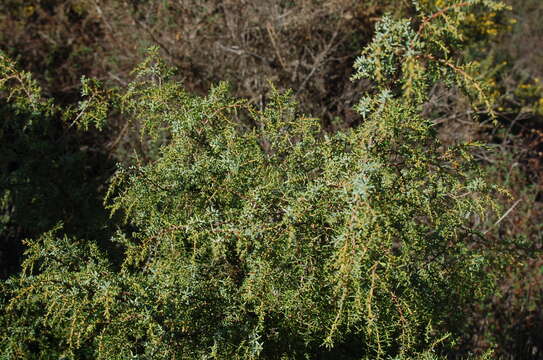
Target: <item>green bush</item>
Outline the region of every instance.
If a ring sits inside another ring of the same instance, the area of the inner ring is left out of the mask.
[[[227,84],[218,84],[204,97],[192,95],[170,77],[171,73],[154,54],[136,71],[137,78],[125,88],[103,97],[93,96],[88,82],[89,99],[79,109],[77,121],[102,121],[113,108],[127,118],[143,123],[145,133],[154,138],[169,138],[154,161],[120,168],[112,179],[106,202],[112,212],[123,215],[127,225],[110,240],[124,249],[117,262],[95,241],[64,235],[60,227],[29,241],[22,273],[3,283],[2,355],[7,358],[25,358],[172,359],[330,358],[335,359],[435,357],[453,349],[455,339],[465,330],[466,308],[493,291],[494,280],[507,256],[496,256],[496,248],[485,242],[485,232],[476,226],[492,209],[497,188],[487,184],[471,153],[480,143],[463,143],[447,146],[439,140],[434,123],[421,115],[430,90],[438,81],[462,88],[473,102],[491,112],[491,99],[485,93],[490,86],[478,80],[475,64],[460,65],[458,50],[465,41],[456,28],[470,12],[484,9],[501,10],[505,6],[490,0],[454,2],[437,13],[414,1],[419,17],[417,22],[382,18],[374,39],[356,62],[353,79],[373,79],[374,90],[362,98],[357,109],[365,120],[356,128],[331,134],[323,132],[317,119],[299,114],[293,96],[273,90],[269,101],[261,110],[229,95]]]
[[[63,120],[64,111],[49,101],[42,98],[40,89],[29,73],[18,71],[13,61],[0,52],[0,157],[0,279],[16,271],[20,263],[21,239],[28,237],[36,237],[55,226],[59,222],[63,222],[65,230],[71,234],[96,239],[104,236],[102,229],[107,219],[107,214],[102,207],[101,200],[103,193],[100,188],[115,168],[113,162],[102,153],[91,147],[82,132],[78,132]]]

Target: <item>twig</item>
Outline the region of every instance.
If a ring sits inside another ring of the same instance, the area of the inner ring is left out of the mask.
[[[485,104],[491,116],[491,117],[495,118],[495,114],[489,101],[483,90],[475,79],[465,71],[459,67],[443,59],[439,59],[435,57],[430,54],[422,54],[417,57],[424,57],[430,60],[439,62],[449,67],[461,75],[466,79],[472,83],[472,84],[478,92],[478,94]]]
[[[516,206],[520,203],[522,199],[518,199],[502,216],[497,222],[492,225],[489,229],[482,233],[484,234],[484,235],[490,231],[490,229],[491,229],[496,226],[511,213]]]
[[[276,53],[280,63],[282,67],[286,70],[287,66],[287,65],[282,56],[277,45],[275,33],[274,29],[269,22],[265,25],[272,43],[272,45]]]
[[[113,142],[107,147],[109,151],[110,151],[114,150],[126,132],[130,123],[130,121],[126,121],[126,122],[119,134]]]
[[[175,64],[177,58],[173,55],[168,46],[167,46],[156,36],[154,31],[146,24],[142,21],[139,20],[135,14],[131,12],[131,16],[132,20],[144,30],[151,38],[165,53]]]
[[[260,60],[266,63],[266,64],[270,64],[272,63],[269,59],[265,58],[264,57],[236,46],[232,46],[228,47],[221,44],[221,43],[217,42],[216,44],[219,48],[223,50],[234,54],[240,56],[246,55],[251,56]]]
[[[415,39],[420,38],[419,37],[424,29],[431,21],[449,11],[455,8],[457,8],[467,6],[471,3],[467,1],[466,2],[455,4],[445,8],[425,18],[419,28],[416,35],[411,42],[410,47],[411,48],[413,48],[415,40]]]
[[[296,92],[294,96],[298,96],[300,92],[304,89],[307,84],[307,83],[321,64],[328,52],[332,49],[334,40],[335,40],[337,36],[339,31],[338,31],[340,24],[341,23],[338,23],[338,27],[331,38],[323,52],[320,53],[317,57],[310,72],[303,81],[302,83]]]

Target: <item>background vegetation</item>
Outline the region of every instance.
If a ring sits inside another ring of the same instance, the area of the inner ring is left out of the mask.
[[[93,342],[99,333],[111,356],[116,349],[102,329],[109,328],[114,340],[123,332],[125,345],[164,340],[158,327],[143,333],[126,332],[131,317],[142,311],[164,327],[165,311],[180,312],[173,298],[184,285],[171,283],[169,267],[179,266],[171,256],[153,257],[146,239],[165,238],[162,253],[167,254],[180,235],[169,225],[187,223],[187,219],[161,217],[170,209],[177,209],[188,199],[171,197],[167,190],[152,190],[155,173],[157,184],[181,176],[168,160],[189,155],[176,151],[202,153],[200,146],[190,147],[171,130],[176,114],[168,122],[160,109],[129,105],[182,93],[181,100],[168,98],[168,108],[185,107],[195,116],[211,111],[213,125],[203,129],[212,138],[270,121],[266,136],[274,139],[281,128],[274,122],[287,122],[317,169],[332,169],[321,160],[355,140],[337,139],[321,148],[313,144],[323,135],[373,131],[356,109],[362,94],[376,87],[371,78],[351,81],[353,63],[373,37],[376,23],[388,12],[394,18],[408,17],[418,26],[415,7],[408,1],[191,1],[166,2],[89,0],[73,1],[54,0],[8,1],[0,3],[0,47],[2,54],[1,141],[1,276],[9,281],[2,283],[3,325],[12,332],[12,343],[2,342],[4,357],[51,356],[71,347],[74,358],[92,358]],[[451,309],[438,295],[440,306],[406,302],[406,309],[418,309],[409,326],[394,328],[401,319],[392,303],[376,326],[384,337],[396,338],[406,328],[403,344],[383,340],[384,353],[398,354],[398,345],[408,356],[431,346],[435,334],[453,333],[457,345],[433,349],[453,357],[494,350],[494,357],[541,358],[543,350],[541,305],[543,284],[542,237],[543,65],[542,3],[537,0],[516,0],[511,11],[468,12],[458,27],[470,46],[455,38],[451,44],[462,45],[462,63],[472,63],[478,78],[495,102],[491,107],[500,126],[494,125],[487,107],[477,106],[477,93],[465,98],[460,88],[429,80],[422,115],[431,120],[440,144],[435,151],[477,141],[491,145],[470,150],[488,180],[511,194],[492,193],[501,210],[496,216],[470,217],[469,225],[484,234],[485,246],[471,241],[467,250],[477,253],[492,251],[505,261],[495,265],[499,290],[477,297],[466,287],[461,308]],[[323,334],[300,319],[290,325],[264,309],[279,306],[274,299],[248,292],[250,308],[242,309],[248,318],[237,319],[233,315],[224,326],[225,345],[252,339],[245,349],[257,350],[259,330],[271,337],[261,356],[300,355],[305,351],[320,357],[356,354],[361,345],[354,329],[356,311],[344,320],[317,318],[320,323],[336,324],[343,339]],[[215,294],[214,289],[234,291],[250,269],[234,262],[235,254],[254,250],[201,245],[218,264],[218,269],[195,272],[200,276],[234,284],[218,283],[208,288],[191,288],[217,308],[202,315],[200,332],[221,313],[241,314],[232,294]],[[201,222],[183,234],[210,239],[209,231],[224,231],[272,223],[278,220],[244,212],[239,223],[227,221],[227,228],[202,206]],[[217,139],[217,146],[256,164],[244,176],[273,183],[284,176],[258,168],[254,150],[246,153],[230,148],[228,137]],[[259,184],[226,179],[218,203],[243,210],[243,203],[233,191],[259,189]],[[315,299],[298,296],[305,301],[282,309],[282,315],[295,310],[311,318],[310,314],[334,314]],[[306,217],[287,220],[304,236],[329,220],[311,209]],[[219,180],[221,173],[209,173],[214,156],[206,156],[192,186],[212,191],[215,181],[205,185],[202,173]],[[295,151],[278,162],[275,171],[307,172]],[[214,345],[190,343],[200,336],[184,326],[169,336],[188,339],[176,346],[195,349]],[[119,209],[111,219],[102,202],[113,174],[132,185],[114,186],[108,204]],[[253,199],[276,209],[286,200],[271,187]],[[37,302],[30,297],[13,306],[14,286],[36,295],[50,294]],[[289,190],[291,198],[334,197],[317,193],[300,195],[299,190],[318,186],[310,181]],[[425,329],[428,339],[412,341],[430,318],[443,321],[438,329]],[[418,1],[429,14],[448,5],[449,1]],[[340,342],[339,352],[327,353],[315,339],[328,336],[329,343]],[[83,285],[72,293],[56,281],[67,281],[66,274]],[[153,45],[164,62],[149,61],[144,50]],[[273,154],[270,142],[249,138],[244,140]],[[278,281],[272,273],[256,272],[255,282]],[[362,171],[344,159],[344,176]],[[293,344],[282,337],[299,336],[301,323],[308,333]],[[154,266],[161,271],[152,281],[142,275]],[[297,105],[278,94],[292,88]],[[222,79],[231,82],[229,93],[222,87],[209,90]],[[315,278],[325,281],[328,269],[313,269]],[[313,206],[340,209],[341,196],[334,193],[337,203]],[[364,343],[369,354],[379,348],[375,339]],[[171,85],[154,94],[158,78]],[[101,314],[111,313],[112,326],[105,326]],[[463,314],[462,326],[455,325],[452,314]],[[25,272],[21,273],[22,252],[27,247]],[[225,129],[221,115],[237,123]],[[81,309],[80,315],[64,313],[59,309]],[[44,288],[39,268],[52,283]],[[292,251],[278,246],[259,251]],[[199,309],[185,309],[187,320]],[[48,308],[46,321],[41,321],[43,305]],[[472,165],[466,165],[466,177],[473,176]],[[397,92],[403,85],[383,84]],[[215,348],[225,356],[235,350]],[[125,172],[116,172],[116,163],[124,165]],[[388,123],[398,132],[404,124]],[[90,321],[82,314],[93,314],[97,321]],[[384,148],[370,157],[387,155]],[[383,244],[383,237],[376,236],[374,244]],[[143,63],[137,76],[131,70]],[[282,238],[275,233],[258,236]],[[400,300],[417,298],[407,293]],[[410,137],[398,137],[408,145]],[[300,114],[318,117],[317,122]],[[259,314],[268,314],[265,323]],[[368,340],[373,332],[365,329]]]

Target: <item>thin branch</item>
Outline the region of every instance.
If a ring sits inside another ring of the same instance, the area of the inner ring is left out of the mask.
[[[113,142],[107,147],[109,151],[110,151],[114,150],[121,140],[124,135],[128,129],[129,124],[130,126],[130,121],[126,121],[126,122],[119,134]]]
[[[470,2],[466,1],[465,2],[452,5],[441,10],[425,18],[419,28],[416,35],[411,42],[410,47],[411,48],[413,48],[415,39],[419,38],[422,33],[422,32],[428,24],[436,18],[440,16],[453,9],[470,5]]]
[[[422,57],[426,58],[430,60],[439,62],[449,67],[473,84],[479,95],[484,102],[492,118],[494,118],[495,114],[493,109],[483,90],[480,86],[478,82],[474,78],[461,68],[443,59],[439,59],[429,54],[421,54],[416,57]]]
[[[487,230],[482,234],[484,234],[488,233],[492,228],[496,226],[510,214],[519,203],[520,203],[522,199],[518,199],[502,216],[502,217]]]
[[[305,78],[300,86],[294,96],[298,96],[300,92],[304,89],[307,84],[307,83],[321,64],[329,51],[333,48],[333,44],[339,32],[339,29],[340,23],[338,23],[338,27],[332,36],[332,37],[326,46],[326,47],[323,52],[320,53],[314,63],[312,69],[306,78]]]
[[[280,63],[284,70],[288,69],[287,68],[287,65],[282,56],[277,45],[275,30],[274,29],[271,25],[272,24],[268,22],[266,25],[266,28],[272,43],[272,45],[275,51]]]

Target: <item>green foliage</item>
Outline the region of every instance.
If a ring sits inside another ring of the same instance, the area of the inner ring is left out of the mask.
[[[484,6],[495,11],[505,10],[506,6],[502,3],[491,1],[472,0],[463,2],[453,1],[429,14],[424,11],[433,10],[434,6],[423,5],[428,2],[413,2],[420,13],[420,24],[417,30],[413,28],[409,20],[395,21],[388,17],[384,18],[377,27],[377,33],[373,42],[364,50],[363,54],[355,63],[356,72],[352,79],[369,78],[374,80],[380,96],[364,97],[358,109],[363,115],[369,112],[375,113],[388,96],[402,94],[405,100],[410,99],[414,106],[420,106],[427,100],[431,86],[442,80],[448,85],[460,86],[465,93],[471,96],[473,105],[483,104],[493,116],[492,100],[489,96],[492,84],[477,76],[479,63],[456,64],[459,53],[466,41],[464,33],[460,30],[468,15],[472,15],[478,6]]]
[[[5,358],[53,358],[140,359],[373,358],[433,358],[449,349],[463,329],[466,307],[477,299],[492,292],[496,271],[493,248],[476,244],[486,236],[469,224],[491,211],[496,188],[486,183],[470,152],[480,144],[469,143],[446,146],[439,141],[434,124],[420,114],[430,88],[444,77],[448,85],[460,86],[479,103],[492,107],[483,87],[472,74],[473,66],[456,64],[455,50],[459,39],[453,26],[479,5],[498,10],[501,5],[491,1],[455,2],[439,13],[426,14],[420,5],[421,21],[417,28],[407,20],[383,19],[375,38],[355,65],[354,79],[373,78],[376,90],[362,99],[358,109],[366,120],[356,128],[331,134],[323,133],[318,120],[301,115],[291,94],[274,91],[262,110],[230,96],[227,84],[221,83],[203,97],[192,95],[176,82],[156,56],[136,70],[136,78],[125,90],[89,98],[80,109],[80,119],[103,119],[110,107],[144,124],[146,132],[156,138],[168,136],[155,161],[121,168],[112,180],[106,203],[113,213],[121,213],[131,231],[119,231],[111,240],[124,248],[120,266],[113,264],[95,242],[62,235],[60,228],[29,241],[22,274],[5,283],[6,302],[1,352]]]
[[[43,99],[40,88],[27,72],[19,71],[10,59],[0,52],[0,142],[2,146],[0,150],[0,278],[15,270],[19,257],[16,252],[21,248],[21,239],[31,236],[36,237],[55,226],[59,222],[63,222],[67,231],[72,234],[94,238],[102,236],[100,228],[104,223],[106,215],[102,208],[97,189],[103,181],[108,168],[112,168],[109,161],[100,154],[92,154],[81,149],[82,145],[76,133],[71,131],[61,119],[70,113],[54,105],[52,101]]]

